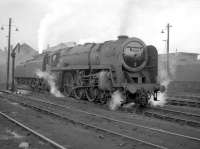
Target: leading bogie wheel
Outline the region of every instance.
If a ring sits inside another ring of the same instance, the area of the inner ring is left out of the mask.
[[[92,88],[88,88],[85,90],[86,96],[86,98],[89,100],[87,101],[94,102],[97,98],[96,89]]]
[[[82,88],[78,88],[74,90],[74,95],[76,99],[83,99],[84,97],[84,89]]]

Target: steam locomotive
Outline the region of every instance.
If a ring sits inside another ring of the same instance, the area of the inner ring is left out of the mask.
[[[82,45],[78,45],[71,47],[64,48],[51,52],[44,52],[21,64],[16,67],[15,80],[18,86],[27,86],[34,90],[48,90],[49,88],[45,80],[37,77],[36,72],[38,69],[49,72],[55,76],[57,86],[62,93],[69,96],[72,96],[78,99],[84,98],[92,102],[98,102],[105,104],[110,98],[113,92],[120,91],[124,98],[125,98],[124,103],[134,102],[142,106],[146,106],[150,98],[152,97],[157,101],[157,92],[164,92],[164,87],[157,82],[158,66],[158,56],[157,49],[151,45],[147,45],[140,39],[134,37],[130,38],[124,35],[120,35],[117,40],[112,40],[101,43],[86,43]]]

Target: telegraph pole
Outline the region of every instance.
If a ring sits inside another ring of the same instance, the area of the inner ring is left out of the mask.
[[[7,74],[6,87],[7,91],[9,88],[9,78],[10,64],[10,49],[11,35],[11,26],[12,20],[13,19],[9,18],[9,24],[8,28],[9,26],[8,33],[8,51],[7,64]]]
[[[8,46],[7,51],[8,49],[7,62],[7,71],[6,86],[7,91],[9,88],[9,82],[10,72],[9,74],[10,70],[10,60],[11,52],[10,54],[11,48],[11,30],[13,25],[12,24],[12,18],[9,18],[9,22],[8,26],[7,25],[3,25],[1,26],[1,30],[4,30],[4,26],[5,27],[8,27]],[[18,31],[17,27],[15,30],[16,31]]]
[[[169,62],[169,37],[170,31],[170,27],[172,27],[168,22],[167,27],[167,72],[169,77],[170,73]]]

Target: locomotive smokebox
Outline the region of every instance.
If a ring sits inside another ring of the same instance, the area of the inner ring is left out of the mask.
[[[118,38],[118,40],[122,41],[126,41],[124,40],[128,39],[128,36],[126,35],[119,35]]]

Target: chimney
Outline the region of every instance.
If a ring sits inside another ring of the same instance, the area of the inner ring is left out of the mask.
[[[118,38],[118,40],[122,41],[126,41],[124,40],[128,39],[128,36],[126,35],[119,35]]]

